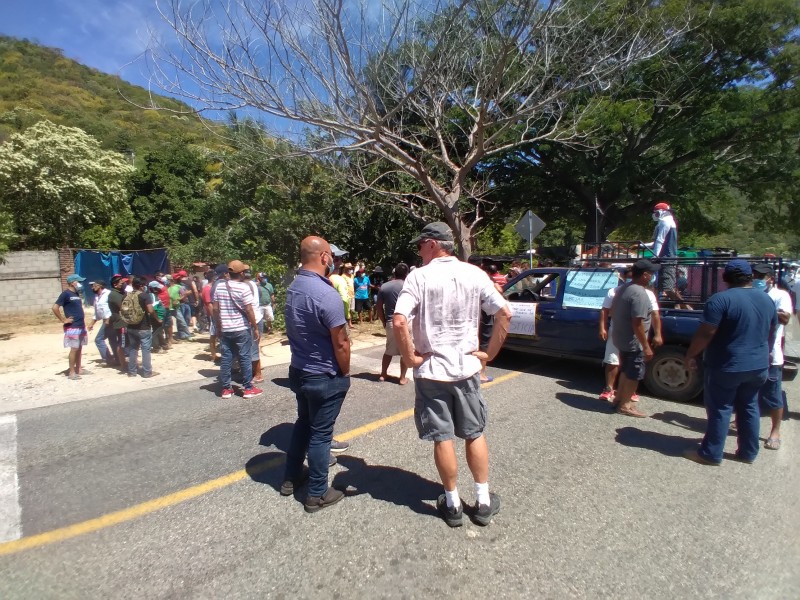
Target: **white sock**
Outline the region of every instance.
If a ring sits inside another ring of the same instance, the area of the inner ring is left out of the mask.
[[[446,500],[447,506],[451,508],[456,508],[460,507],[461,503],[457,488],[457,487],[451,491],[445,490]]]
[[[489,487],[488,482],[482,483],[475,482],[475,491],[478,505],[490,505]]]

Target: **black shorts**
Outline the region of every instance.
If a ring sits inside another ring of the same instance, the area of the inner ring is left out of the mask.
[[[619,352],[620,362],[620,368],[627,378],[631,380],[639,381],[644,380],[646,368],[643,351],[635,352]]]
[[[371,302],[369,298],[365,299],[355,299],[355,312],[369,311],[371,308]]]

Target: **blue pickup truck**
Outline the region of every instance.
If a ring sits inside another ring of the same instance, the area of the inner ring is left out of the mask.
[[[601,363],[604,356],[605,342],[598,336],[600,309],[608,291],[620,284],[617,272],[608,268],[534,268],[525,272],[508,282],[504,288],[504,295],[509,302],[514,314],[504,348],[533,354]],[[684,368],[682,359],[699,324],[702,310],[681,310],[661,308],[663,346],[657,349],[654,357],[648,364],[644,384],[654,396],[680,401],[691,401],[702,392],[702,371],[691,372]]]

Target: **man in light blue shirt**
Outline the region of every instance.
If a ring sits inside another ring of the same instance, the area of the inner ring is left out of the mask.
[[[304,505],[305,511],[311,513],[334,504],[344,497],[344,493],[328,486],[329,459],[334,426],[350,384],[350,343],[345,327],[345,316],[341,298],[327,277],[333,267],[333,258],[328,241],[311,235],[300,242],[301,268],[287,291],[285,310],[286,329],[291,351],[291,361],[289,371],[290,388],[296,395],[298,416],[295,423],[287,455],[284,482],[281,487],[281,494],[289,497],[304,480],[303,461],[308,455],[308,493]]]

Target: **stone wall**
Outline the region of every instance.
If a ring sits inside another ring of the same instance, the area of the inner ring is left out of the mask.
[[[67,249],[64,257],[64,266],[60,260],[59,251],[28,251],[10,252],[5,255],[5,264],[0,264],[0,315],[5,315],[46,311],[50,309],[60,293],[66,286],[66,277],[72,270],[72,252]],[[66,254],[70,254],[68,260]]]

